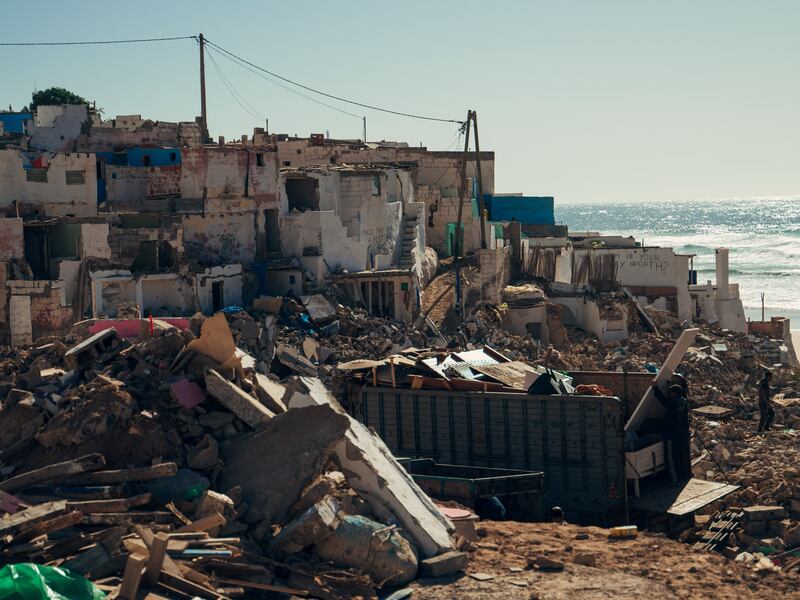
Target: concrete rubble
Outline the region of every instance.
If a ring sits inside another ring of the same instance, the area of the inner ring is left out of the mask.
[[[330,322],[335,315],[348,328],[363,327],[363,336],[321,335],[313,322],[306,328],[293,328],[297,312],[279,318],[257,311],[192,318],[184,329],[163,323],[127,340],[113,328],[86,337],[93,323],[78,323],[67,336],[12,353],[3,350],[0,425],[0,530],[3,540],[0,561],[65,565],[89,578],[103,590],[116,593],[135,584],[167,596],[252,597],[272,591],[329,598],[349,598],[355,589],[372,598],[380,588],[401,586],[416,578],[421,558],[449,557],[457,549],[454,528],[374,434],[345,414],[321,379],[303,377],[305,368],[285,364],[274,350],[276,341],[298,352],[330,384],[334,367],[321,368],[325,360],[348,358],[371,343],[366,319],[337,304],[316,299],[310,304]],[[401,332],[408,330],[386,321],[382,326]],[[456,559],[456,568],[464,569],[463,557]],[[93,360],[80,358],[91,351]]]

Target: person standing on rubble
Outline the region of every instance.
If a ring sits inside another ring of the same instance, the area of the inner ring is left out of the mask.
[[[764,375],[759,384],[758,393],[758,397],[760,416],[758,432],[762,432],[770,430],[773,421],[775,416],[775,411],[771,404],[771,388],[770,384],[771,378],[771,372],[765,369]]]
[[[652,385],[656,397],[665,408],[664,429],[665,452],[673,482],[683,481],[691,477],[691,462],[688,413],[688,403],[686,391],[686,386],[679,383],[671,383],[666,396],[654,381]]]

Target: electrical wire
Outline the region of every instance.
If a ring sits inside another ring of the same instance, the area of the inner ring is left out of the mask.
[[[221,68],[210,52],[208,55],[211,62],[217,73],[231,95],[244,111],[256,118],[263,121],[266,118],[258,112],[236,89],[234,85],[230,81],[224,74]]]
[[[208,46],[209,56],[214,52],[235,64],[290,93],[294,94],[315,103],[362,121],[363,117],[327,103],[302,93],[280,83],[258,71],[234,59],[210,46]]]
[[[136,43],[169,41],[191,39],[197,39],[197,36],[184,36],[153,38],[134,39],[118,40],[88,41],[54,42],[0,42],[0,46],[62,46],[85,45],[95,45],[118,44]]]
[[[433,117],[398,111],[388,109],[355,101],[321,91],[284,77],[257,65],[231,52],[206,38],[205,43],[228,55],[232,58],[251,67],[283,81],[311,92],[320,95],[342,102],[369,109],[395,115],[437,122],[454,123],[462,124],[463,121],[456,119],[448,119]]]

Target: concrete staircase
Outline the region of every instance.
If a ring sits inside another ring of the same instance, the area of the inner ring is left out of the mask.
[[[413,250],[416,246],[416,229],[418,221],[416,216],[406,215],[403,221],[403,228],[401,234],[401,248],[398,257],[398,268],[411,270],[414,264]]]

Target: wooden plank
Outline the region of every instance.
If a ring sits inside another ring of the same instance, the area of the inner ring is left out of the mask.
[[[122,497],[121,499],[98,500],[80,501],[69,501],[67,505],[68,509],[77,510],[87,513],[108,513],[127,512],[131,507],[131,501]]]
[[[94,453],[77,458],[73,460],[57,463],[23,473],[0,483],[0,490],[9,492],[42,483],[54,481],[70,475],[85,473],[99,469],[105,466],[105,459],[102,454]]]
[[[210,530],[216,527],[223,526],[227,523],[226,519],[218,513],[213,513],[195,521],[176,530],[176,533],[197,532]]]
[[[155,586],[158,582],[168,545],[169,541],[169,536],[164,533],[159,533],[154,536],[149,548],[149,553],[144,580],[145,584],[150,587]]]
[[[66,512],[66,501],[56,501],[35,506],[8,516],[0,521],[0,536],[13,535],[25,528],[35,524],[61,515]]]
[[[180,591],[184,593],[198,596],[201,598],[208,598],[219,599],[224,598],[211,589],[205,587],[178,576],[162,571],[159,582],[169,587]]]
[[[24,528],[14,537],[13,542],[19,542],[29,540],[45,534],[64,529],[80,523],[83,515],[80,511],[72,511],[63,515],[34,524],[32,526]]]
[[[305,597],[309,596],[309,592],[305,590],[256,582],[234,579],[220,579],[219,582],[224,584],[229,585],[275,592],[280,593],[289,594],[295,596]]]
[[[132,554],[128,557],[124,572],[122,583],[119,590],[118,597],[127,600],[135,600],[137,596],[142,577],[142,571],[147,560],[146,557],[140,554]]]
[[[171,513],[162,511],[152,511],[150,512],[105,513],[89,513],[84,515],[82,522],[88,525],[130,525],[140,523],[170,524],[174,522],[175,518]]]
[[[146,467],[129,469],[100,471],[89,473],[70,479],[69,483],[75,485],[102,485],[122,483],[134,481],[144,481],[173,476],[176,474],[178,469],[176,463],[172,462],[168,462]]]
[[[693,344],[699,329],[691,328],[683,331],[668,355],[655,378],[655,382],[663,392],[666,392],[665,387],[670,378],[681,362],[689,347]],[[663,412],[663,408],[656,398],[652,387],[647,390],[625,426],[625,431],[635,431],[639,429],[646,419],[655,416],[660,416]]]
[[[145,548],[145,552],[149,554],[149,548],[153,542],[154,536],[153,532],[148,527],[137,525],[133,528],[139,535]],[[167,555],[165,555],[162,567],[162,571],[166,571],[177,576],[181,576],[182,572],[172,558]],[[170,537],[174,537],[171,534]]]
[[[533,367],[520,361],[512,361],[493,365],[469,365],[472,369],[490,377],[511,388],[519,390],[524,390],[524,383],[526,378],[526,374],[530,372],[536,372]]]

